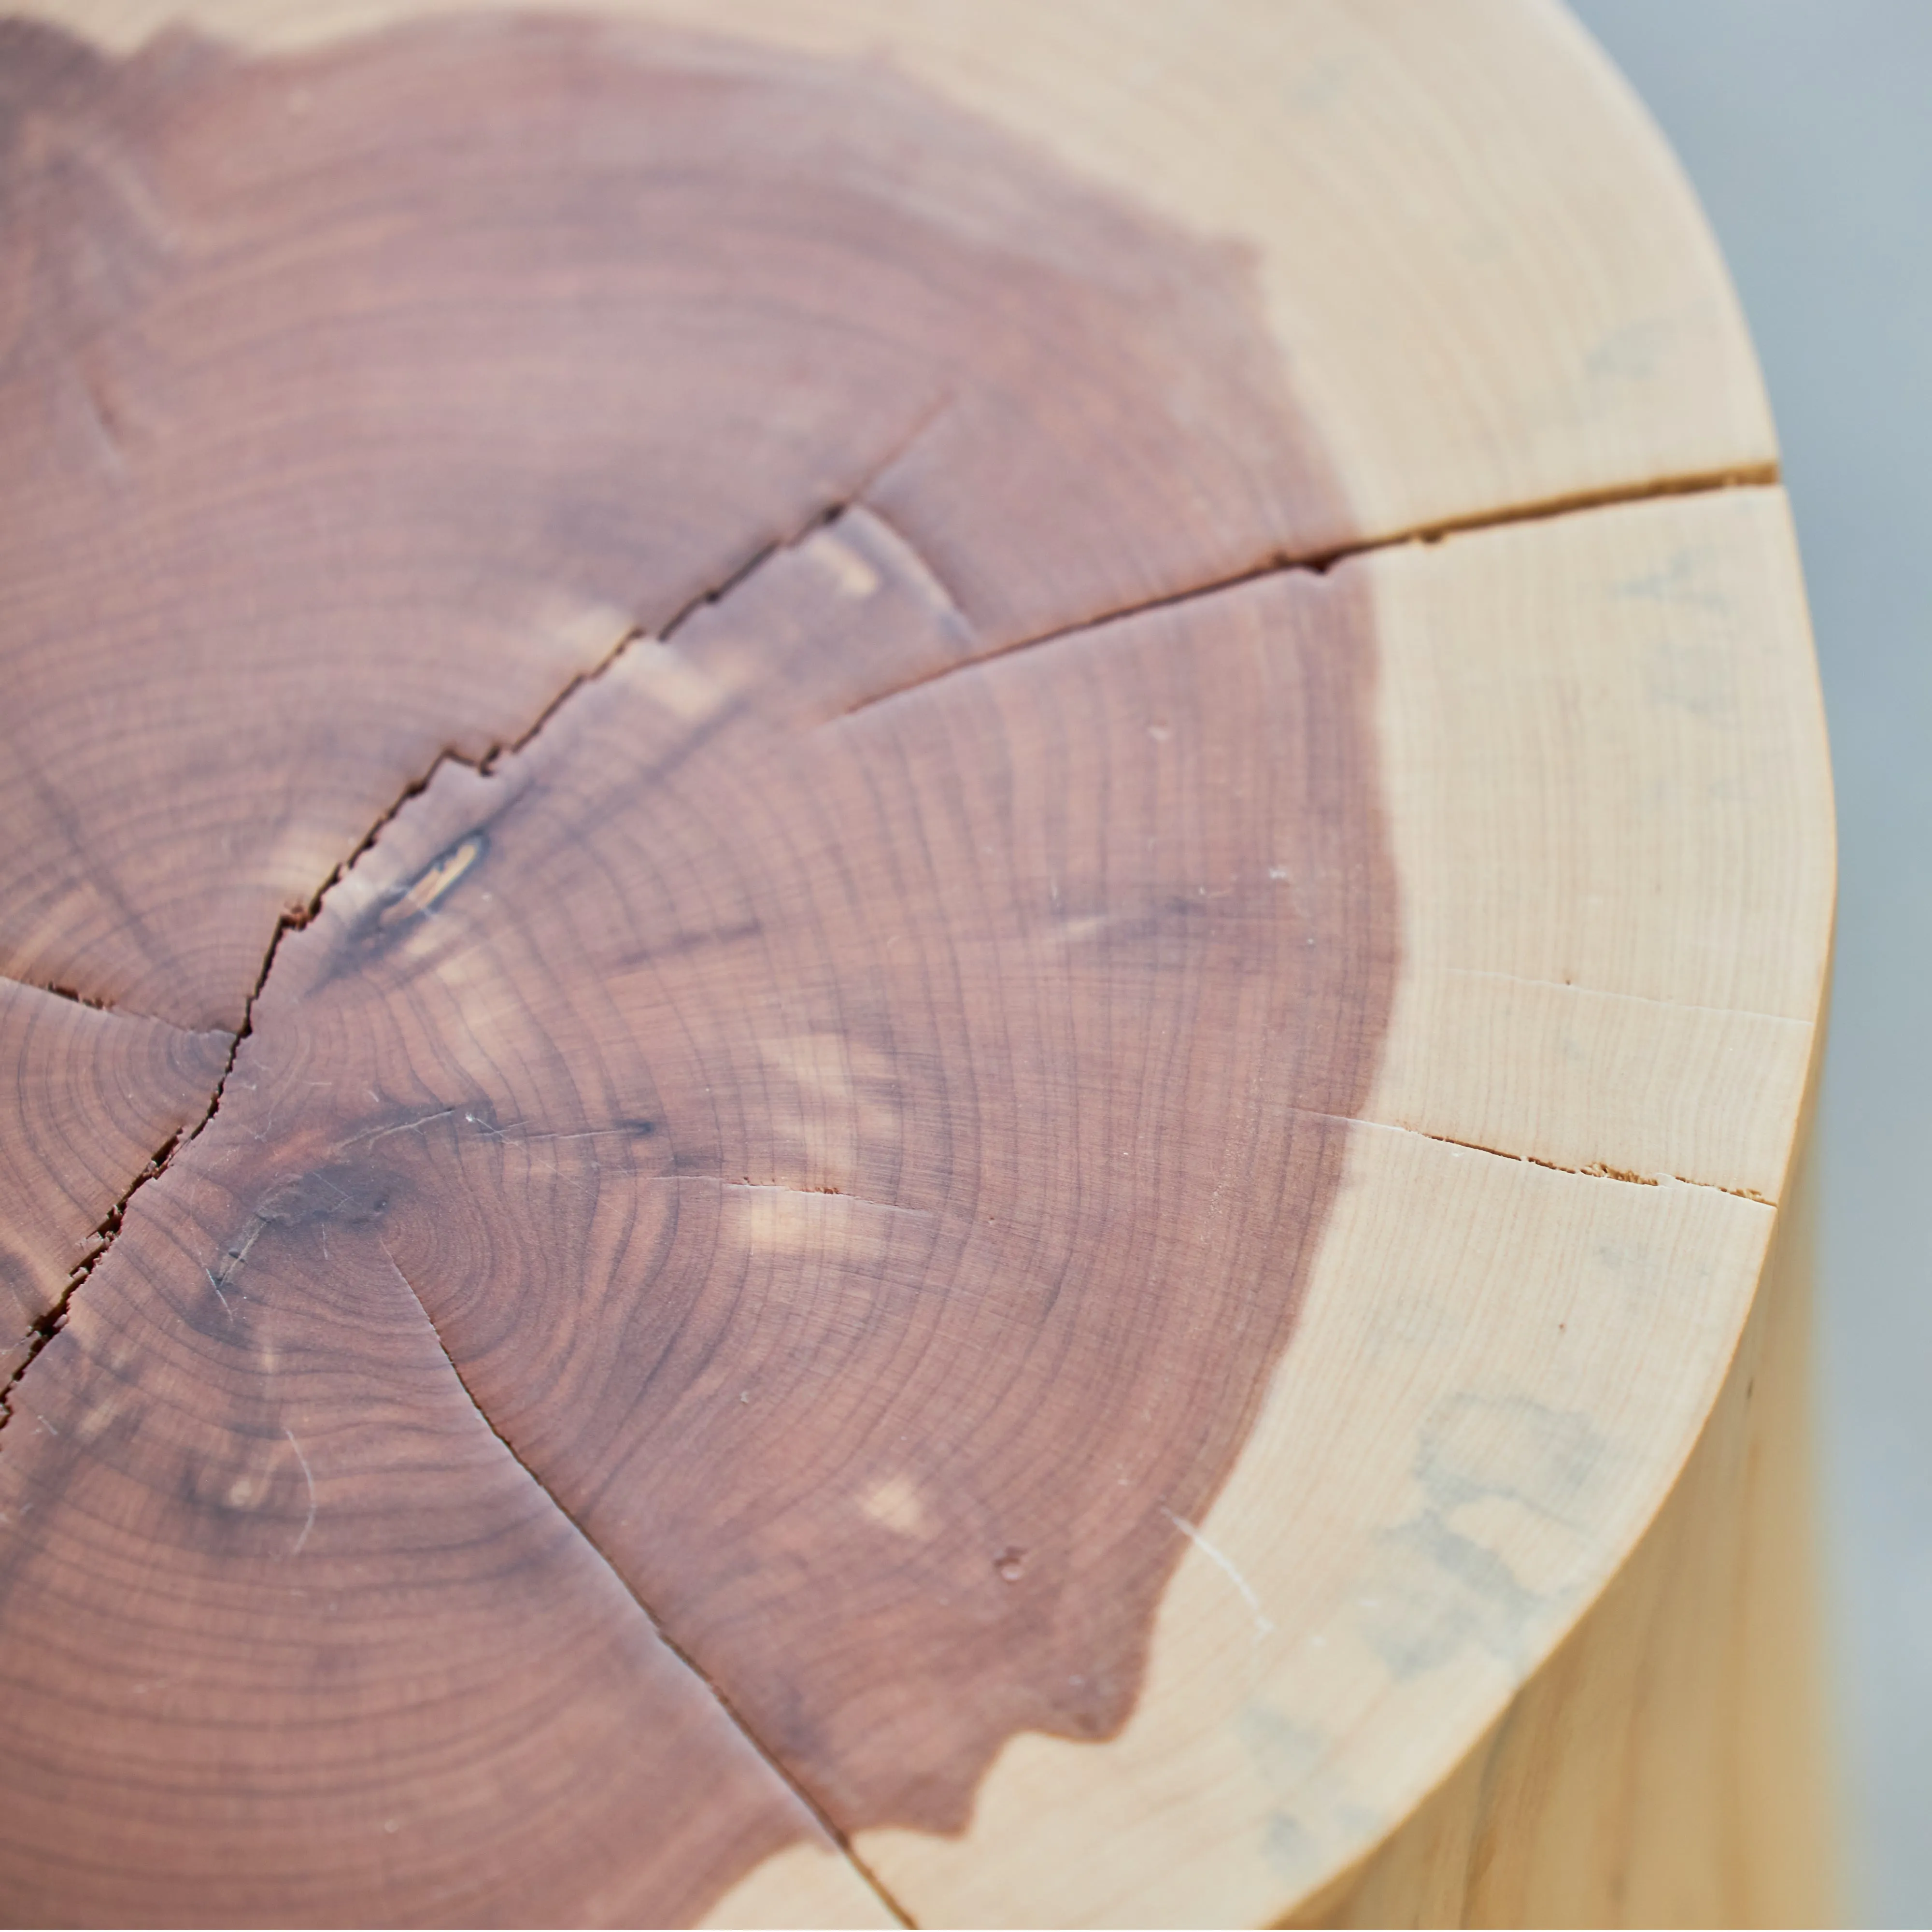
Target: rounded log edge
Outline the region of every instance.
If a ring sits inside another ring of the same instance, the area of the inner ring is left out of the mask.
[[[1126,1689],[1093,1725],[994,1724],[963,1807],[933,1813],[763,1736],[755,1689],[724,1693],[756,1749],[720,1732],[718,1775],[758,1792],[693,1854],[728,1874],[676,1906],[716,1924],[1313,1922],[1801,1920],[1828,1909],[1804,1547],[1802,1144],[1828,971],[1833,869],[1829,770],[1797,559],[1755,364],[1720,262],[1661,140],[1574,22],[1540,4],[897,8],[881,0],[666,0],[615,11],[925,92],[1074,184],[1240,260],[1316,453],[1198,581],[1257,578],[1255,623],[1368,642],[1364,710],[1381,843],[1397,937],[1370,1071],[1336,1120],[1312,1247],[1279,1264],[1295,1281],[1292,1324],[1214,1478],[1162,1514],[1173,1550]],[[430,905],[497,847],[470,843],[495,754],[597,666],[634,613],[579,600],[454,724],[435,715],[320,824],[283,838],[195,1006],[157,1011],[127,995],[139,967],[99,952],[116,994],[22,970],[20,1054],[70,1089],[58,1158],[9,1176],[8,1229],[34,1229],[18,1295],[39,1322],[74,1255],[116,1244],[145,1146],[165,1169],[244,1013],[236,976],[286,904],[317,901],[314,946]],[[66,2],[26,8],[124,56],[178,18],[242,50],[328,50],[426,7]],[[890,502],[859,480],[828,566],[914,599],[958,590],[922,535],[914,487]],[[993,653],[1198,589],[1179,554],[1168,578],[1107,588],[1100,604],[970,607]],[[861,1165],[886,1076],[798,1032],[754,1064],[851,1116]],[[85,1262],[73,1319],[15,1387],[0,1472],[21,1480],[38,1408],[113,1282]],[[596,1892],[508,1893],[501,1910],[616,1921],[656,1910],[600,1839]],[[604,1572],[566,1566],[582,1646],[647,1672]],[[611,676],[692,731],[711,699],[634,648]],[[797,1256],[824,1246],[776,1187],[743,1203],[752,1246]],[[272,1478],[303,1538],[327,1502],[292,1424]],[[872,1520],[911,1534],[923,1504],[884,1476],[863,1492]],[[140,1238],[178,1240],[187,1183],[164,1175]],[[1172,700],[1153,633],[1126,706]],[[895,1256],[892,1204],[847,1242]],[[532,756],[602,756],[595,721]],[[286,970],[331,983],[296,925]],[[568,1749],[621,1754],[613,1726],[572,1733]],[[743,1613],[783,1642],[783,1594]],[[46,1009],[52,985],[121,1013]],[[278,992],[265,976],[252,1016],[266,1042]],[[1059,703],[1046,670],[1008,708]],[[698,1675],[715,1691],[734,1666],[728,1645]],[[412,1825],[370,1816],[406,1859]],[[255,1218],[281,1240],[302,1202]],[[434,764],[454,743],[484,775]]]
[[[1798,1139],[1763,1272],[1717,1400],[1663,1505],[1598,1597],[1457,1764],[1374,1848],[1283,1918],[1292,1925],[1594,1924],[1824,1924],[1837,1922],[1837,1834],[1819,1630],[1810,1348],[1817,1185],[1814,1128],[1820,1054],[1814,1058]]]

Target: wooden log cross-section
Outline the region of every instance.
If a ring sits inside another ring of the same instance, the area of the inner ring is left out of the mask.
[[[0,1174],[0,1913],[13,1922],[949,1924],[1782,1921],[1830,1910],[1809,1607],[1801,1157],[1829,950],[1833,835],[1821,713],[1790,526],[1756,365],[1721,264],[1661,140],[1577,26],[1546,0],[648,0],[494,11],[384,0],[32,0],[0,27],[0,1038],[7,1054]]]

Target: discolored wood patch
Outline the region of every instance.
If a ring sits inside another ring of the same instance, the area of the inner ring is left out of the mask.
[[[957,1830],[993,1754],[1021,1730],[1103,1738],[1130,1711],[1160,1591],[1234,1458],[1283,1344],[1388,1012],[1396,928],[1369,737],[1372,623],[1359,589],[1268,566],[1329,482],[1236,257],[1075,183],[891,76],[581,21],[454,20],[290,60],[251,61],[178,34],[118,64],[44,28],[4,29],[5,257],[0,263],[0,613],[10,688],[0,913],[5,970],[239,1045],[212,1120],[147,1185],[14,1390],[0,1454],[4,1866],[25,1916],[519,1920],[688,1917],[780,1844],[886,1823]]]

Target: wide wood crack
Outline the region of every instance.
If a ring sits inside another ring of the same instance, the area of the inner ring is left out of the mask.
[[[0,1432],[14,1419],[14,1396],[24,1376],[46,1346],[65,1324],[73,1300],[117,1239],[128,1206],[136,1193],[167,1169],[184,1136],[178,1132],[170,1136],[145,1164],[87,1238],[93,1244],[69,1277],[55,1304],[31,1325],[27,1352],[0,1390]],[[219,1085],[208,1108],[187,1137],[199,1132],[211,1116],[220,1092]]]

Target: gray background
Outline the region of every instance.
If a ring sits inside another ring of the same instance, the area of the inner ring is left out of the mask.
[[[1686,166],[1718,233],[1750,320],[1776,414],[1808,578],[1832,738],[1841,849],[1836,979],[1823,1102],[1820,1342],[1826,1541],[1853,1921],[1922,1927],[1932,1922],[1932,0],[1574,0],[1576,11],[1642,94]]]

